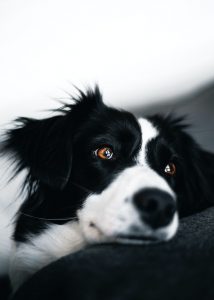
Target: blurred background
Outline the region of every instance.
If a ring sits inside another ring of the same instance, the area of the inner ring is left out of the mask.
[[[57,99],[67,100],[69,94],[76,92],[72,84],[81,88],[98,83],[104,95],[105,103],[131,110],[137,115],[160,113],[166,114],[171,113],[187,115],[188,122],[194,125],[188,129],[205,148],[214,151],[213,127],[214,123],[214,0],[208,0],[130,0],[110,0],[106,1],[96,0],[0,0],[0,128],[4,130],[13,118],[20,115],[40,117],[48,114],[47,109],[58,107]],[[7,191],[11,196],[11,188]]]
[[[10,120],[19,115],[40,116],[45,114],[43,110],[59,106],[55,99],[63,99],[68,97],[67,93],[74,93],[73,84],[81,88],[98,83],[104,95],[105,102],[118,107],[129,109],[138,114],[162,112],[188,113],[190,122],[196,125],[191,130],[205,147],[213,149],[212,138],[214,103],[213,99],[214,93],[214,1],[210,0],[169,0],[157,1],[135,0],[110,0],[106,1],[92,0],[27,0],[0,0],[0,124],[3,128]]]

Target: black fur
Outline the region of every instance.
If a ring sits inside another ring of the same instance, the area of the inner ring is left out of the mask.
[[[202,149],[185,130],[188,125],[185,124],[183,118],[177,118],[170,116],[164,118],[164,117],[156,115],[149,118],[160,132],[159,136],[148,145],[148,159],[151,166],[168,181],[175,192],[177,196],[178,209],[181,217],[194,213],[210,206],[214,203],[214,198],[213,194],[214,190],[213,186],[214,178],[214,155]],[[177,167],[177,171],[174,177],[169,176],[162,171],[164,167],[169,161],[174,162]]]
[[[28,173],[25,186],[28,190],[28,195],[20,211],[14,236],[17,241],[25,241],[28,234],[36,234],[40,232],[50,223],[64,224],[67,218],[76,218],[76,211],[82,204],[86,196],[91,193],[99,193],[112,182],[116,174],[127,167],[135,164],[135,158],[141,145],[141,131],[137,120],[131,113],[110,108],[104,104],[98,86],[94,91],[89,89],[86,93],[81,92],[78,98],[74,99],[74,104],[65,105],[58,111],[60,115],[41,120],[22,118],[17,119],[17,127],[9,131],[3,152],[10,154],[17,167],[17,173],[27,167]],[[213,195],[214,165],[214,156],[200,148],[196,143],[186,132],[181,120],[156,116],[149,118],[160,131],[160,135],[149,143],[147,151],[148,161],[152,168],[166,178],[177,195],[180,215],[184,216],[212,205]],[[112,161],[97,160],[93,152],[101,145],[109,145],[114,149],[115,157]],[[170,160],[177,164],[177,172],[175,178],[170,178],[163,172],[163,168]],[[35,216],[31,219],[26,215]],[[41,220],[41,218],[50,220]]]
[[[65,218],[75,218],[77,209],[89,193],[100,192],[111,182],[116,174],[122,169],[133,164],[135,155],[141,144],[141,137],[140,128],[134,116],[127,112],[110,108],[103,104],[101,95],[97,87],[94,91],[88,90],[86,94],[80,91],[80,98],[74,99],[76,104],[64,106],[60,111],[60,116],[42,120],[26,119],[18,119],[18,127],[8,132],[8,138],[5,144],[4,151],[11,154],[14,161],[17,165],[17,172],[27,167],[29,171],[26,183],[28,190],[28,197],[20,209],[21,213],[17,221],[15,236],[15,240],[25,242],[28,233],[37,234],[46,227],[49,222],[53,223],[62,224],[66,222]],[[108,162],[99,160],[94,156],[94,150],[101,145],[111,145],[116,154],[116,159]],[[46,221],[41,218],[53,220]],[[31,218],[26,215],[35,216]]]

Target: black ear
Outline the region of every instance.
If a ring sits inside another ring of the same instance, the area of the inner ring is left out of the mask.
[[[186,139],[183,147],[186,148],[185,158],[183,161],[183,168],[185,171],[183,174],[183,182],[181,187],[180,185],[180,190],[183,195],[181,198],[180,207],[180,215],[185,216],[202,210],[214,205],[214,154],[211,153],[202,149],[192,140],[190,145],[188,143],[188,139]]]
[[[26,118],[20,118],[16,120],[17,124],[15,128],[8,131],[6,140],[3,146],[2,152],[10,155],[16,166],[18,172],[25,168],[29,170],[29,175],[33,181],[37,180],[55,188],[63,189],[69,180],[72,164],[72,145],[73,135],[78,131],[78,127],[88,118],[92,110],[96,110],[104,105],[102,101],[102,96],[97,85],[94,90],[88,89],[85,93],[78,89],[79,94],[77,98],[72,98],[72,103],[65,104],[63,107],[57,110],[61,115],[41,120]]]
[[[149,117],[159,130],[160,132],[172,146],[177,154],[178,171],[176,176],[175,191],[176,189],[179,211],[181,217],[191,214],[204,209],[210,206],[214,205],[214,154],[202,149],[200,145],[195,140],[191,135],[189,129],[188,131],[189,126],[186,122],[186,117],[177,117],[173,115],[169,115],[165,117],[158,115]]]
[[[16,128],[9,131],[7,137],[4,148],[4,152],[8,153],[9,152],[17,167],[17,171],[21,171],[22,169],[27,168],[31,177],[55,188],[64,188],[69,178],[72,162],[72,149],[71,136],[69,136],[68,124],[66,122],[66,116],[56,116],[51,118],[40,120],[25,118],[21,118],[17,119],[17,124]]]
[[[191,214],[209,207],[214,205],[214,154],[203,149],[202,148],[189,133],[183,131],[179,124],[177,124],[175,130],[177,145],[179,145],[179,153],[183,153],[181,155],[180,162],[184,171],[182,177],[183,175],[183,184],[179,189],[187,192],[183,198],[183,209],[184,215]]]
[[[201,187],[202,193],[201,197],[202,195],[206,201],[208,203],[213,205],[214,203],[214,154],[209,152],[205,150],[200,149],[199,151],[198,162],[195,163],[195,166],[199,175],[200,181],[199,183]]]

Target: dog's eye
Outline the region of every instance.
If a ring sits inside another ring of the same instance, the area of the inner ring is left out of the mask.
[[[171,163],[167,164],[164,171],[169,175],[174,176],[176,173],[176,167],[174,163]]]
[[[114,155],[113,151],[110,147],[104,146],[106,147],[102,147],[95,150],[94,153],[97,157],[104,160],[108,160],[112,159]]]

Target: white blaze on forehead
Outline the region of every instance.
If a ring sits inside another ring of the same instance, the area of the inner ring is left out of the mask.
[[[152,123],[148,120],[144,118],[139,118],[138,121],[140,125],[141,129],[142,137],[142,145],[137,158],[137,162],[142,165],[147,165],[146,158],[146,152],[147,146],[150,141],[158,136],[158,131]]]

